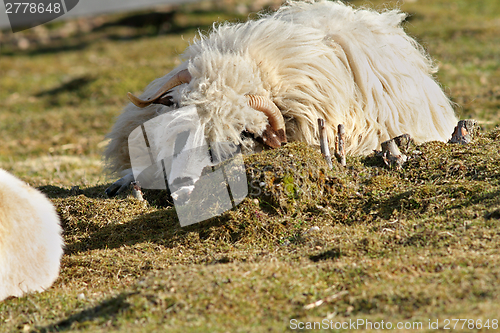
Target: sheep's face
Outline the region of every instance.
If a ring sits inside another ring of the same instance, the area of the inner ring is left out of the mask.
[[[143,101],[129,93],[130,100],[140,109],[153,104],[162,104],[175,108],[148,121],[130,134],[129,141],[129,150],[135,178],[144,170],[146,165],[156,164],[156,168],[148,169],[157,175],[163,172],[166,177],[173,198],[186,200],[206,167],[212,166],[233,156],[237,146],[245,142],[243,135],[249,136],[274,149],[286,141],[284,120],[279,109],[271,100],[262,96],[247,94],[239,94],[227,87],[221,89],[215,84],[209,85],[199,82],[193,90],[193,84],[189,85],[192,79],[188,70],[183,70],[170,79],[152,96]],[[174,96],[173,88],[187,83],[185,89],[176,89]],[[146,133],[149,146],[141,136]],[[146,184],[142,180],[143,186],[152,188]],[[185,97],[180,99],[179,94]],[[159,164],[162,159],[163,165]]]

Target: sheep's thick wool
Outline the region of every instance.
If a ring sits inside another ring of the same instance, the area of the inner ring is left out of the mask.
[[[430,58],[413,38],[406,34],[401,25],[406,15],[397,10],[389,10],[381,13],[367,9],[355,9],[341,2],[321,1],[314,2],[292,1],[274,13],[263,15],[257,20],[237,24],[227,23],[215,27],[211,33],[194,41],[183,54],[184,62],[169,74],[152,82],[140,97],[144,99],[152,95],[168,80],[181,70],[188,69],[192,77],[190,83],[175,87],[171,93],[174,107],[154,104],[141,109],[130,103],[125,109],[109,135],[110,143],[105,154],[112,171],[121,171],[131,168],[126,140],[133,129],[155,116],[182,106],[193,105],[197,107],[202,129],[209,142],[231,141],[246,144],[240,133],[245,130],[258,134],[262,133],[268,123],[264,114],[249,107],[244,95],[258,95],[269,97],[280,109],[285,119],[287,139],[307,142],[312,145],[319,145],[317,118],[325,119],[330,145],[334,146],[337,124],[344,123],[346,134],[346,149],[349,154],[367,154],[379,148],[381,142],[408,132],[417,143],[433,140],[446,141],[450,136],[457,121],[450,102],[433,76],[437,71]]]
[[[42,291],[50,287],[58,276],[61,257],[63,253],[63,241],[61,235],[61,229],[58,216],[51,202],[40,192],[0,168],[0,300],[10,296],[21,296],[27,292]]]

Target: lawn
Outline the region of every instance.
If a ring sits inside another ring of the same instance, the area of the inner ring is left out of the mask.
[[[116,178],[105,173],[100,156],[107,142],[105,136],[127,101],[126,92],[139,93],[150,81],[179,65],[181,53],[200,30],[207,32],[215,21],[242,21],[253,17],[244,1],[208,2],[161,9],[161,14],[169,18],[168,24],[144,24],[150,12],[116,14],[51,24],[14,34],[4,30],[0,35],[0,166],[44,192],[53,202],[61,218],[66,246],[59,279],[46,292],[0,301],[0,332],[80,332],[277,332],[295,330],[336,331],[334,324],[364,322],[356,330],[381,328],[382,321],[398,331],[419,332],[450,328],[466,331],[494,331],[500,319],[500,4],[497,0],[432,0],[380,1],[349,1],[357,6],[364,5],[381,10],[398,6],[409,15],[404,29],[421,43],[440,68],[437,78],[453,101],[459,118],[475,118],[481,126],[480,134],[467,146],[432,142],[411,148],[409,162],[400,170],[387,168],[379,156],[349,157],[345,168],[336,163],[330,171],[317,150],[295,142],[280,149],[245,157],[248,178],[261,189],[248,197],[238,207],[208,221],[182,228],[165,192],[145,192],[146,202],[126,195],[108,199],[103,190]]]

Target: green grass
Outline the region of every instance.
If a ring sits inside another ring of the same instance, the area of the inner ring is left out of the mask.
[[[109,27],[56,39],[47,44],[32,43],[29,49],[19,49],[12,37],[4,33],[0,51],[0,165],[49,195],[61,218],[66,246],[59,278],[48,291],[0,302],[0,332],[30,331],[135,332],[257,332],[290,330],[290,319],[307,322],[360,320],[423,323],[422,331],[430,331],[428,322],[438,320],[442,329],[445,319],[500,319],[500,250],[500,117],[500,43],[499,26],[500,4],[495,0],[472,1],[420,0],[399,5],[412,15],[405,24],[407,31],[421,42],[440,67],[438,79],[457,106],[456,111],[461,118],[477,118],[483,129],[472,145],[462,146],[432,142],[421,145],[401,170],[387,169],[378,156],[348,157],[346,169],[334,163],[334,170],[328,170],[318,151],[299,143],[245,158],[252,194],[236,209],[205,222],[181,228],[164,192],[146,191],[147,203],[125,196],[108,200],[102,193],[111,180],[103,172],[100,154],[106,142],[104,137],[125,104],[127,91],[138,93],[148,82],[179,64],[179,55],[200,27],[206,31],[215,20],[244,20],[246,16],[233,11],[233,7],[180,6],[170,27],[158,34],[154,27]],[[396,2],[371,1],[368,5],[379,9],[395,7]],[[66,27],[60,23],[48,26],[49,33],[56,34]],[[102,22],[114,22],[126,15],[105,16]],[[33,30],[18,34],[31,39]]]

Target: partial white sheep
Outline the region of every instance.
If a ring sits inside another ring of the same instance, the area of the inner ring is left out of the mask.
[[[226,23],[217,27],[207,36],[201,36],[184,53],[184,62],[170,73],[152,82],[139,98],[129,95],[131,102],[120,116],[108,137],[112,139],[105,153],[111,171],[128,173],[131,166],[127,140],[132,131],[145,122],[159,115],[190,105],[196,107],[200,122],[200,127],[209,143],[228,141],[253,149],[252,141],[241,133],[248,132],[268,146],[275,147],[286,141],[302,141],[319,146],[318,118],[325,118],[327,135],[330,145],[334,146],[337,124],[344,124],[347,154],[367,154],[380,147],[381,142],[408,132],[417,143],[433,140],[447,141],[457,122],[451,103],[432,76],[437,72],[430,58],[416,42],[405,33],[401,25],[406,15],[397,10],[390,10],[380,13],[367,9],[355,9],[341,2],[323,1],[291,1],[276,12],[245,23]],[[172,126],[155,135],[165,140],[161,146],[173,144],[179,131]],[[113,195],[122,184],[115,183],[107,193]],[[155,160],[167,158],[159,153]],[[286,137],[280,137],[280,131],[285,131]]]
[[[4,170],[0,169],[0,301],[10,296],[21,296],[26,293],[36,291],[43,291],[51,286],[58,276],[60,265],[60,260],[63,253],[63,243],[59,218],[51,202],[40,192],[15,177]]]

